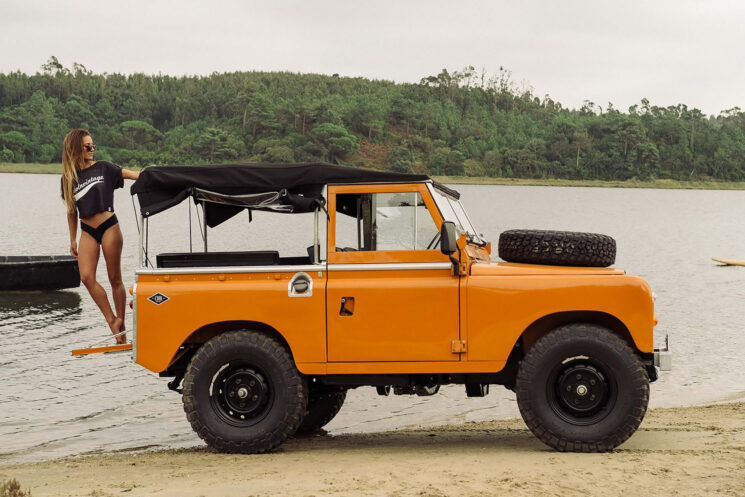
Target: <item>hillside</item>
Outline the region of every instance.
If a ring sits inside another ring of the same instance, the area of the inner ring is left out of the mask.
[[[34,76],[18,72],[0,75],[0,163],[59,163],[62,137],[73,127],[87,127],[98,146],[96,157],[127,165],[245,161],[284,162],[322,160],[340,164],[429,173],[433,175],[618,181],[651,179],[745,181],[745,115],[738,107],[710,117],[682,104],[663,108],[644,100],[624,111],[587,102],[581,109],[567,109],[547,96],[539,98],[527,90],[519,90],[505,70],[490,78],[469,68],[425,77],[417,84],[311,74],[247,72],[193,76],[94,74],[79,63],[65,69],[53,56]]]

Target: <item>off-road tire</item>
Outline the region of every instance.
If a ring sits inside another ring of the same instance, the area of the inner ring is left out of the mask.
[[[525,422],[534,435],[547,445],[559,451],[590,452],[603,452],[610,451],[624,442],[637,430],[646,412],[649,398],[649,381],[647,373],[638,356],[624,340],[605,328],[590,324],[573,324],[558,328],[538,340],[529,350],[519,366],[515,388],[519,410]]]
[[[308,402],[304,417],[300,426],[297,431],[299,433],[313,433],[318,431],[330,422],[338,413],[342,407],[346,397],[346,389],[339,390],[325,390],[311,391],[308,398]]]
[[[593,233],[535,230],[509,230],[500,234],[498,245],[499,257],[508,262],[566,266],[605,267],[615,264],[616,244],[614,239],[607,235]]]
[[[194,430],[208,445],[222,452],[235,453],[260,453],[274,449],[295,432],[300,424],[307,405],[307,384],[296,368],[288,350],[276,340],[264,334],[248,330],[237,330],[216,336],[200,347],[191,360],[185,372],[183,387],[183,404],[186,415]],[[248,407],[238,404],[244,400]]]

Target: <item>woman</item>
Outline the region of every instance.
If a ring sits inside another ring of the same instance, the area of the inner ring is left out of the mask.
[[[122,280],[120,262],[123,243],[122,234],[113,210],[113,195],[114,189],[123,187],[123,179],[138,179],[139,172],[126,170],[107,161],[93,161],[95,146],[89,133],[83,129],[74,129],[67,134],[64,140],[62,157],[63,171],[61,180],[62,196],[67,208],[67,218],[70,236],[70,254],[77,258],[81,280],[104,316],[118,344],[126,344],[126,338],[124,321],[126,294]],[[113,312],[104,288],[96,281],[96,271],[101,249],[105,259],[116,313]],[[78,216],[80,220],[81,235],[79,245],[76,241]]]

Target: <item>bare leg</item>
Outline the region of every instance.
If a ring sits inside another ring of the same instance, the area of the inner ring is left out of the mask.
[[[103,237],[101,245],[106,263],[108,276],[112,291],[112,297],[116,311],[116,316],[121,319],[120,327],[118,331],[123,331],[126,329],[124,324],[126,300],[126,293],[121,275],[121,255],[123,244],[123,237],[119,225],[117,224],[107,230]],[[126,343],[126,334],[119,337],[122,343]]]
[[[113,334],[118,333],[121,325],[120,319],[114,314],[109,303],[105,290],[96,280],[96,269],[100,254],[100,247],[90,235],[84,232],[81,236],[78,248],[78,263],[81,280],[89,292],[89,293],[103,314]],[[123,343],[118,338],[116,343]]]

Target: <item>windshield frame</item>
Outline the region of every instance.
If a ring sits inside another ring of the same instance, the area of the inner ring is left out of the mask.
[[[472,241],[481,244],[485,243],[483,239],[478,234],[459,199],[453,197],[445,192],[435,188],[433,183],[427,183],[427,187],[444,221],[451,221],[455,224],[458,235],[466,233],[468,241]]]

